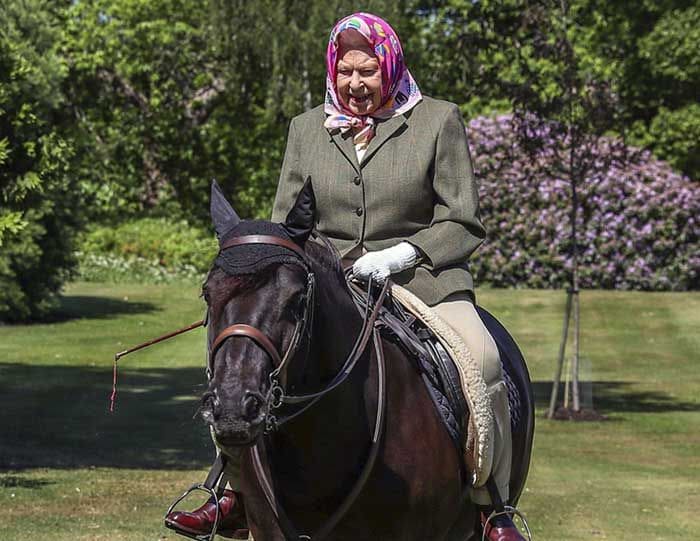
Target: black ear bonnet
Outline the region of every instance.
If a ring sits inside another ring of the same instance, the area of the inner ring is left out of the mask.
[[[282,246],[263,244],[251,244],[231,247],[220,253],[217,257],[214,264],[230,275],[243,275],[256,273],[273,264],[297,264],[306,268],[305,264],[297,254]],[[222,244],[232,238],[248,235],[270,235],[280,237],[287,240],[294,240],[289,234],[283,225],[260,220],[243,220],[232,228],[220,239]]]

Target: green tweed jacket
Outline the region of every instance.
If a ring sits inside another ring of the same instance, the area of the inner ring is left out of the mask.
[[[360,165],[350,136],[344,137],[337,131],[330,133],[323,125],[326,116],[321,105],[293,119],[290,126],[286,150],[271,220],[279,223],[284,220],[307,176],[311,177],[317,203],[317,229],[328,237],[343,256],[359,245],[370,251],[384,249],[406,240],[423,252],[419,266],[392,276],[393,280],[411,291],[429,305],[436,304],[454,292],[473,292],[473,280],[467,266],[467,259],[483,240],[485,232],[479,218],[478,196],[463,121],[458,107],[452,103],[425,97],[423,101],[405,114],[377,124],[376,130]]]

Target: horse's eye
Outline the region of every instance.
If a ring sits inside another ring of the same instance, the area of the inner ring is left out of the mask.
[[[296,306],[298,313],[302,313],[306,305],[306,301],[307,299],[306,295],[301,295],[297,297],[296,302]]]
[[[298,316],[302,312],[304,305],[305,301],[305,297],[302,295],[298,295],[289,301],[287,309],[291,316]]]

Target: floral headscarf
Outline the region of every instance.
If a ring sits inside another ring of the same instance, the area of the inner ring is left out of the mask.
[[[400,115],[413,108],[422,98],[419,88],[404,63],[403,51],[397,35],[387,22],[375,15],[359,12],[343,18],[336,24],[331,32],[326,55],[327,78],[326,83],[326,96],[324,110],[328,116],[324,124],[327,129],[339,129],[344,133],[354,127],[364,127],[354,137],[354,143],[366,146],[374,135],[375,127],[375,119],[387,119]],[[379,63],[382,77],[381,104],[379,108],[369,115],[356,116],[344,106],[339,98],[336,86],[338,54],[338,38],[341,32],[350,29],[358,31],[368,42],[372,48]]]

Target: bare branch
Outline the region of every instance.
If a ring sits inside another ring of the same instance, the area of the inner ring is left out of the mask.
[[[200,125],[206,121],[213,110],[217,99],[226,89],[225,80],[221,77],[217,77],[212,80],[211,84],[197,90],[194,94],[188,101],[184,103],[185,115],[194,125]]]
[[[145,114],[149,114],[150,110],[148,100],[144,94],[136,90],[130,82],[125,78],[119,75],[113,71],[105,68],[99,68],[97,71],[97,77],[101,80],[110,84],[118,90],[121,94],[127,98]]]

